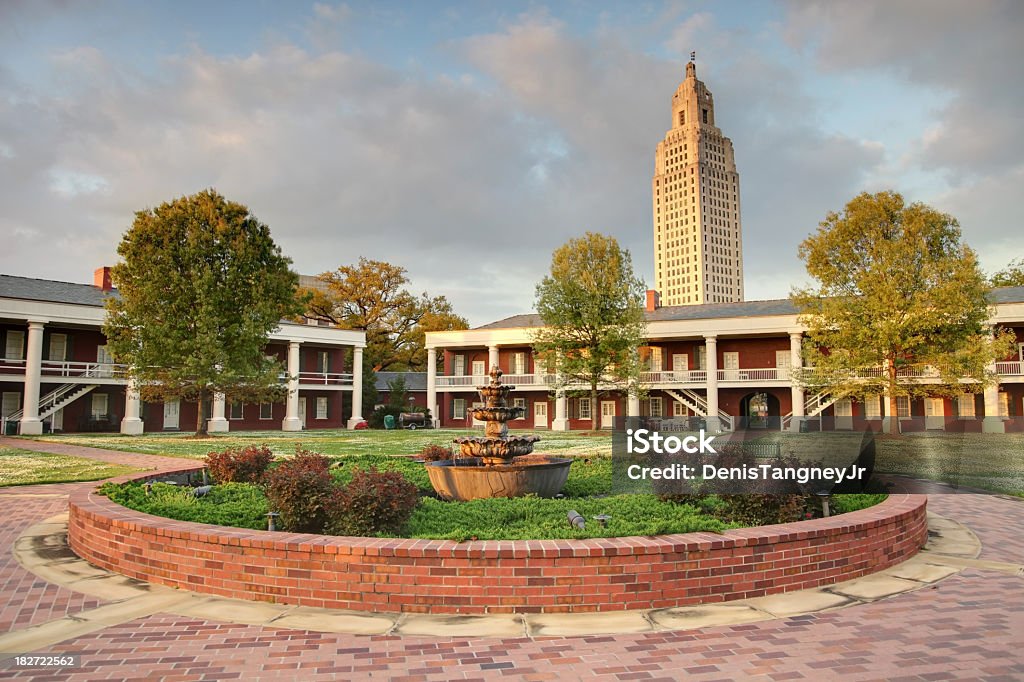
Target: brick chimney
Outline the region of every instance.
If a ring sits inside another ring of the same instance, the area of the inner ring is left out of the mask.
[[[650,289],[646,290],[646,301],[645,308],[646,312],[652,312],[661,307],[660,299],[660,295],[658,291]]]
[[[113,287],[111,279],[111,267],[106,266],[95,269],[94,274],[94,286],[101,289],[103,291],[111,291]]]

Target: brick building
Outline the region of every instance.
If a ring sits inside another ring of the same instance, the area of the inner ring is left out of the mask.
[[[469,330],[427,333],[431,369],[435,358],[443,357],[443,370],[428,372],[427,403],[442,426],[463,427],[471,424],[470,408],[480,401],[474,388],[487,382],[486,374],[495,363],[504,373],[503,382],[516,386],[511,399],[525,410],[525,418],[509,423],[512,428],[567,430],[610,428],[618,416],[642,416],[678,420],[724,430],[737,428],[794,429],[825,429],[882,428],[889,417],[887,400],[839,401],[826,394],[808,394],[791,379],[791,369],[800,365],[804,330],[798,323],[796,311],[788,300],[755,301],[658,307],[656,295],[647,297],[648,343],[643,352],[648,370],[641,376],[649,396],[641,402],[613,391],[603,392],[594,406],[587,397],[552,396],[553,376],[535,360],[530,346],[531,333],[541,324],[537,315],[519,315]],[[994,324],[1012,329],[1019,339],[1013,356],[994,364],[1000,383],[978,395],[968,393],[954,398],[898,399],[898,417],[902,431],[938,429],[999,432],[1021,428],[1024,399],[1024,287],[1006,287],[993,291]],[[911,366],[901,371],[906,380],[929,383],[929,368]]]
[[[122,367],[107,352],[102,326],[105,314],[104,299],[117,293],[110,288],[109,268],[99,268],[91,285],[0,275],[0,342],[3,348],[0,372],[3,431],[36,434],[46,431],[117,431],[129,433],[193,430],[197,416],[197,404],[176,400],[143,404],[129,386]],[[364,332],[283,322],[271,335],[265,352],[282,360],[288,369],[281,379],[292,389],[285,403],[247,404],[229,402],[217,395],[208,409],[209,431],[280,429],[294,431],[309,428],[338,428],[345,425],[344,415],[350,415],[349,425],[361,420],[362,356],[365,340]]]

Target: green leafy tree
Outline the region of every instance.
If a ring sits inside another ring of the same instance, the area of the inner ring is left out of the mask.
[[[798,252],[816,286],[793,291],[792,297],[810,337],[804,349],[807,368],[798,379],[810,389],[827,391],[834,396],[861,398],[888,393],[890,415],[896,415],[897,396],[953,395],[965,392],[979,392],[996,380],[988,365],[1008,352],[1013,336],[1001,331],[993,335],[987,323],[992,313],[987,300],[989,289],[974,252],[962,242],[957,220],[918,202],[907,205],[901,195],[890,191],[874,194],[862,193],[847,204],[842,213],[829,213],[816,232],[802,243]],[[927,378],[914,377],[917,368],[934,375]],[[898,419],[890,420],[890,433],[898,433]]]
[[[336,271],[323,273],[318,278],[327,290],[311,289],[305,291],[309,298],[305,317],[329,322],[340,328],[365,330],[367,341],[364,362],[375,371],[424,371],[426,366],[425,332],[468,329],[468,320],[456,314],[444,296],[430,297],[425,293],[415,296],[405,288],[408,283],[405,269],[389,263],[361,258],[356,266],[340,266]]]
[[[635,394],[641,390],[640,375],[642,369],[638,349],[645,343],[646,329],[643,303],[645,284],[634,275],[630,253],[622,249],[613,237],[588,232],[582,238],[572,239],[553,253],[550,272],[537,286],[535,306],[544,324],[533,336],[534,351],[557,373],[555,391],[570,390],[572,386],[587,385],[592,406],[596,406],[599,386],[607,385]]]
[[[1016,259],[1011,261],[1005,269],[998,271],[992,275],[989,281],[992,287],[998,287],[1024,286],[1024,259]]]
[[[206,435],[207,427],[203,409],[214,393],[224,393],[229,399],[250,402],[280,401],[286,394],[286,387],[280,382],[281,362],[265,358],[264,349],[270,335],[283,318],[296,316],[303,309],[296,297],[298,278],[272,238],[268,227],[256,219],[244,205],[231,202],[212,189],[136,213],[136,218],[117,249],[123,260],[110,273],[120,296],[107,299],[107,316],[104,329],[112,355],[120,362],[127,364],[144,400],[182,399],[199,402],[196,435]]]

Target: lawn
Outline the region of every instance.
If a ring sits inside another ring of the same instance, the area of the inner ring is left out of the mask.
[[[266,444],[278,457],[293,454],[297,445],[330,456],[373,455],[408,455],[417,453],[427,444],[450,445],[455,436],[482,435],[482,430],[428,430],[376,430],[316,430],[293,433],[277,431],[254,431],[212,435],[204,439],[194,439],[188,434],[148,434],[140,436],[126,436],[118,434],[90,434],[46,435],[35,439],[84,446],[185,458],[201,458],[211,451],[234,447]],[[535,450],[539,453],[556,453],[563,456],[611,455],[611,434],[592,435],[564,432],[543,432]]]
[[[924,432],[908,434],[898,437],[879,436],[876,440],[876,473],[900,474],[916,478],[946,482],[952,485],[976,488],[1024,497],[1024,433],[1001,434]],[[861,434],[834,432],[800,434],[772,432],[764,435],[762,439],[780,443],[783,454],[793,454],[803,459],[829,459],[839,453],[852,451],[860,442]]]
[[[134,472],[140,470],[129,467],[110,464],[93,460],[62,455],[43,453],[11,448],[0,447],[0,487],[7,486],[97,480]]]

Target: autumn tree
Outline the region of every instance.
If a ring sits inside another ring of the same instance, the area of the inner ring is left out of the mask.
[[[549,274],[537,285],[535,307],[544,324],[533,336],[534,351],[556,372],[555,391],[564,391],[580,385],[588,387],[592,408],[596,408],[599,386],[607,385],[633,393],[639,391],[641,366],[638,349],[645,343],[646,329],[643,302],[645,284],[635,276],[629,252],[622,249],[613,237],[588,232],[582,238],[572,239],[553,253]]]
[[[184,399],[198,402],[197,435],[207,434],[204,407],[216,392],[245,402],[266,402],[284,399],[286,388],[279,380],[282,364],[264,357],[269,335],[283,319],[298,314],[302,307],[296,301],[297,276],[271,237],[270,230],[243,205],[231,202],[212,189],[136,213],[136,218],[117,249],[123,261],[112,268],[111,276],[120,296],[108,298],[104,330],[112,356],[126,365],[144,400]]]
[[[991,276],[989,280],[990,285],[994,287],[1007,287],[1024,286],[1024,259],[1016,259],[1011,261],[1005,269],[998,271]]]
[[[425,293],[416,296],[407,290],[408,279],[404,268],[389,263],[360,258],[357,265],[347,265],[317,276],[324,288],[313,288],[303,291],[311,298],[304,317],[328,322],[340,328],[365,330],[367,342],[364,361],[373,371],[424,371],[426,366],[425,332],[468,329],[468,320],[455,314],[451,305],[444,296],[430,297]]]
[[[887,190],[876,194],[862,193],[847,204],[842,213],[829,213],[817,231],[800,245],[799,253],[816,285],[793,291],[792,298],[808,331],[809,343],[804,343],[806,369],[798,379],[810,389],[829,392],[833,396],[862,398],[888,394],[891,433],[898,433],[897,396],[949,395],[981,391],[995,379],[988,365],[1006,353],[1012,340],[1005,332],[993,333],[986,321],[992,316],[987,298],[989,287],[972,250],[962,242],[957,220],[918,202],[907,205],[901,195]]]

